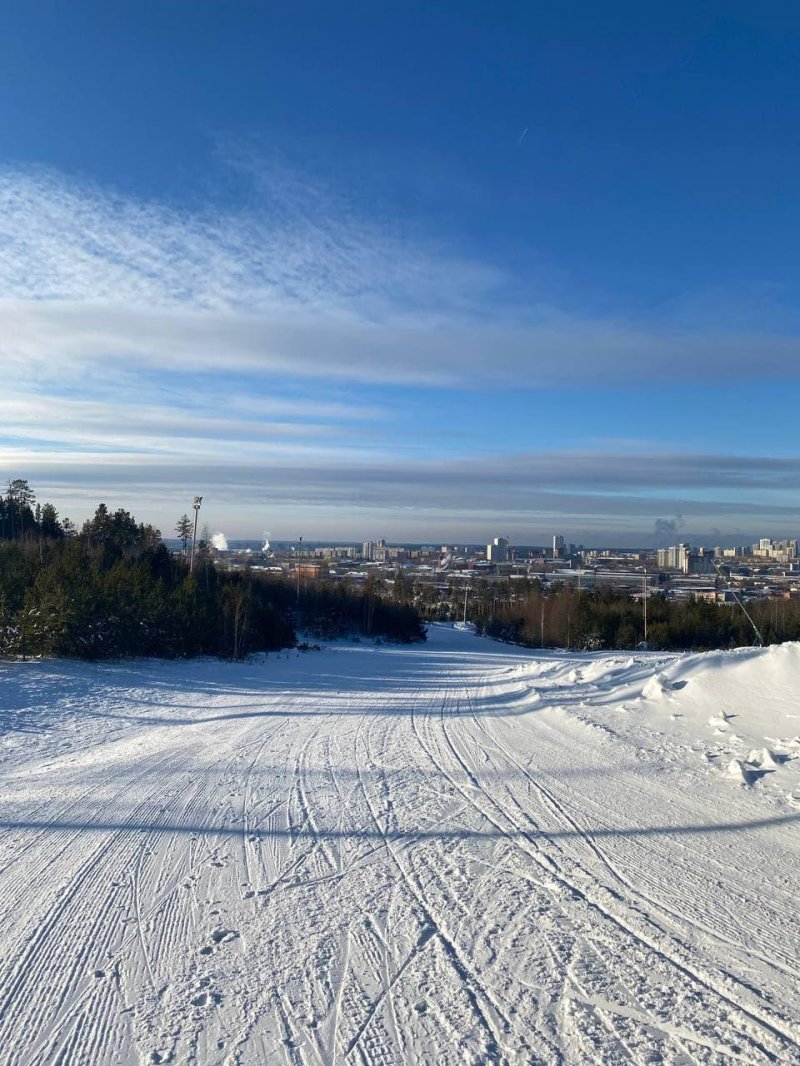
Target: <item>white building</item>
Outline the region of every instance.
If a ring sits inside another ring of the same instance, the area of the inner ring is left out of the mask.
[[[752,553],[754,557],[768,559],[785,563],[795,560],[797,556],[797,539],[789,539],[774,541],[770,538],[761,538],[758,544],[753,546]]]
[[[681,543],[677,545],[657,550],[657,567],[667,569],[677,569],[684,573],[689,573],[689,565],[690,549],[688,545]]]
[[[509,554],[509,542],[507,538],[499,537],[495,537],[493,541],[486,547],[487,561],[494,563],[504,563],[508,562]]]

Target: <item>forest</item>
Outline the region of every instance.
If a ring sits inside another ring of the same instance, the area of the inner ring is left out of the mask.
[[[582,590],[557,582],[545,587],[536,579],[495,582],[477,581],[468,599],[468,618],[480,633],[529,647],[565,648],[575,650],[635,649],[645,642],[643,602],[640,597],[605,586]],[[750,601],[745,606],[752,623],[738,604],[712,602],[700,598],[671,599],[655,591],[647,597],[647,646],[657,650],[708,650],[757,644],[756,627],[765,644],[800,639],[800,600],[766,599]],[[415,600],[425,618],[462,618],[464,588],[454,587],[443,602],[428,589],[416,591]]]
[[[293,580],[260,577],[250,572],[229,572],[216,567],[209,544],[200,540],[192,567],[185,552],[172,554],[153,525],[139,523],[125,510],[110,511],[102,502],[80,529],[60,517],[52,503],[38,504],[28,482],[17,478],[0,499],[0,657],[26,658],[34,656],[100,659],[140,656],[179,657],[206,655],[240,659],[251,653],[296,646],[298,632],[320,637],[358,636],[406,642],[424,640],[424,628],[414,608],[390,603],[378,586],[304,589],[298,598]]]

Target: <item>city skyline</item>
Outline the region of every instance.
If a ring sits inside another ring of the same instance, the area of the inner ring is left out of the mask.
[[[356,12],[307,2],[285,8],[195,6],[189,20],[169,5],[83,2],[68,9],[33,3],[0,15],[0,361],[0,479],[24,477],[65,516],[82,521],[102,499],[170,532],[196,492],[205,495],[204,518],[231,538],[358,538],[479,542],[498,534],[546,543],[553,530],[584,544],[662,544],[671,534],[703,544],[795,535],[800,527],[800,459],[796,438],[800,344],[800,302],[792,253],[800,150],[796,143],[800,21],[795,12],[758,12],[728,4],[678,5],[662,14],[625,4],[601,12],[588,3],[565,13],[512,4],[502,17],[476,3],[436,11],[414,4]]]

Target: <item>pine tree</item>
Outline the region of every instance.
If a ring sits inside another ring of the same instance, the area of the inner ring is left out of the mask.
[[[185,557],[188,544],[192,536],[193,528],[192,522],[187,514],[184,513],[178,521],[175,528],[177,534],[182,543],[182,552]]]
[[[14,479],[8,482],[7,501],[11,519],[12,537],[14,536],[15,524],[15,519],[19,518],[19,529],[20,537],[24,537],[24,531],[26,512],[33,522],[33,514],[31,507],[35,500],[35,495],[26,479]]]

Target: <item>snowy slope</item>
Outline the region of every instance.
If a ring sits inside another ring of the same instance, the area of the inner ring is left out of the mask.
[[[699,656],[529,653],[435,626],[427,646],[412,649],[350,645],[248,663],[0,664],[0,1059],[4,1063],[575,1063],[800,1063],[800,646]]]

